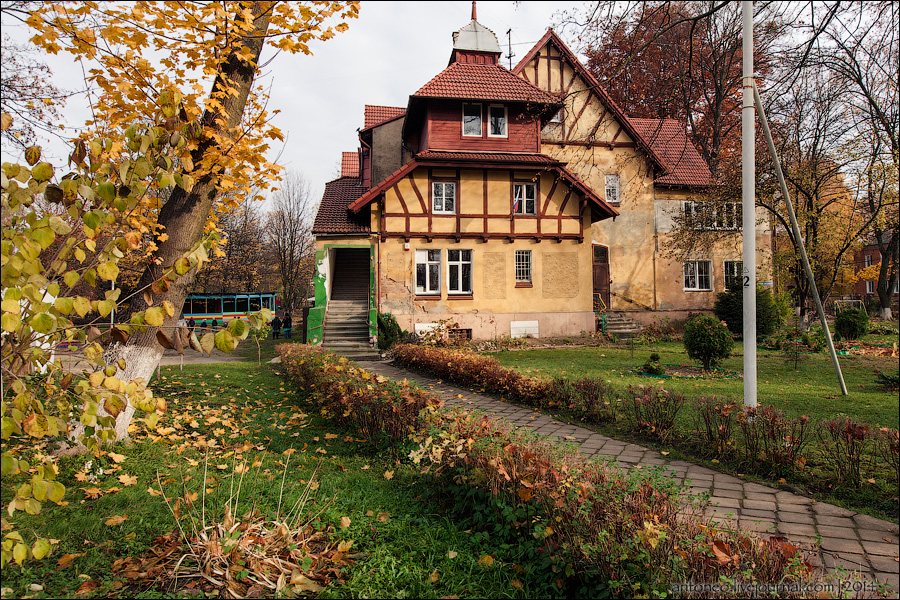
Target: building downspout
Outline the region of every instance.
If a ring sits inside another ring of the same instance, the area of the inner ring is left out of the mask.
[[[653,270],[653,311],[659,310],[658,297],[657,266],[659,241],[658,228],[658,218],[657,214],[658,210],[657,203],[656,186],[654,183],[652,192],[653,222],[653,232],[654,242],[652,266]]]

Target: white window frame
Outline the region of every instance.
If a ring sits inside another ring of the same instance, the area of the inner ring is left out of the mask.
[[[729,291],[729,279],[733,278],[737,279],[737,282],[740,286],[743,282],[743,260],[724,260],[723,265],[724,287],[725,291]]]
[[[441,276],[442,250],[438,249],[417,249],[415,252],[415,269],[414,273],[415,281],[415,291],[417,295],[441,295]],[[425,265],[425,277],[424,286],[419,285],[419,265]],[[436,273],[437,279],[436,286],[432,286],[432,279],[429,275],[433,272]],[[434,253],[437,253],[437,258],[434,257]]]
[[[483,137],[484,122],[483,107],[482,103],[463,103],[462,112],[462,122],[461,124],[463,137],[476,137],[480,138]],[[478,107],[478,133],[467,133],[466,128],[467,124],[466,119],[466,107]]]
[[[866,294],[873,295],[875,292],[875,281],[873,280],[866,280],[865,284],[866,286]]]
[[[605,177],[605,194],[606,202],[613,204],[620,204],[620,180],[618,174],[607,174]]]
[[[508,116],[508,110],[505,105],[489,104],[487,123],[487,136],[493,138],[508,138],[508,127],[509,123]],[[492,134],[492,123],[493,113],[495,109],[503,109],[503,130],[501,134]]]
[[[537,195],[537,187],[535,183],[514,183],[513,190],[513,212],[517,215],[537,215],[537,206],[538,202]],[[528,189],[532,190],[531,211],[528,210],[528,204],[529,200],[527,194]],[[517,199],[520,200],[517,204]]]
[[[711,230],[742,230],[742,202],[724,202],[724,212],[717,210],[715,204],[710,202],[682,201],[682,213],[686,222],[696,229]]]
[[[533,281],[533,256],[531,250],[515,250],[514,257],[514,271],[516,283],[527,283],[531,284]]]
[[[872,256],[868,254],[864,255],[864,266],[867,268],[871,266],[872,264]]]
[[[432,184],[432,197],[431,201],[433,214],[456,214],[457,201],[456,194],[457,187],[456,182],[450,181],[434,181]],[[448,198],[447,193],[448,185],[452,192],[452,196],[449,200],[452,206],[447,210]],[[438,198],[440,198],[440,208],[437,206]],[[442,190],[440,194],[436,193],[438,189]]]
[[[684,291],[702,291],[707,292],[712,290],[713,272],[712,261],[708,260],[693,260],[683,262],[683,275]],[[702,273],[701,265],[705,265],[706,273]],[[703,278],[707,287],[702,287],[703,283]],[[689,272],[689,267],[693,267],[691,272]]]
[[[447,271],[448,295],[472,295],[473,265],[473,251],[470,249],[447,249]],[[468,282],[464,277],[465,265],[469,265]],[[456,272],[454,275],[454,266]]]

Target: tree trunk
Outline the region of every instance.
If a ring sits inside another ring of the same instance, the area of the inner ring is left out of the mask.
[[[893,320],[891,304],[893,290],[897,283],[898,279],[897,265],[900,252],[900,231],[895,229],[885,243],[885,232],[876,229],[876,238],[881,256],[881,262],[876,289],[879,300],[880,318],[889,321]]]
[[[205,152],[216,143],[207,132],[211,130],[221,135],[226,133],[239,125],[256,73],[257,62],[264,44],[273,2],[258,2],[253,5],[254,27],[232,46],[227,59],[220,67],[211,95],[219,98],[219,105],[206,111],[203,116],[204,136],[197,149],[192,152],[194,165],[202,165]],[[158,219],[168,237],[163,241],[156,240],[158,248],[141,277],[138,289],[143,289],[157,280],[200,240],[218,192],[217,185],[220,173],[214,170],[198,178],[190,193],[176,186],[170,198],[162,207]],[[163,351],[156,339],[156,328],[150,327],[144,332],[135,332],[124,346],[118,348],[116,358],[124,358],[127,366],[117,377],[126,381],[139,378],[148,381],[157,367]],[[174,316],[167,317],[161,329],[170,332],[175,329],[186,296],[189,292],[197,272],[193,269],[173,283],[165,293],[153,296],[154,305],[168,299],[176,308]],[[127,437],[127,429],[135,410],[130,404],[117,419],[116,432],[118,441]],[[150,307],[139,293],[132,301],[132,310],[138,312]],[[251,49],[249,62],[241,60],[239,55],[244,47]]]

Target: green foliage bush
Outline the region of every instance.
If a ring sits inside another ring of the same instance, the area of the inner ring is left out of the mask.
[[[633,430],[640,431],[654,438],[665,439],[673,429],[677,415],[684,403],[683,395],[676,393],[672,393],[662,388],[643,386],[629,386],[623,405],[626,419]]]
[[[714,307],[716,317],[725,322],[731,332],[736,335],[741,335],[743,331],[743,286],[734,286],[728,290],[718,294]],[[771,291],[761,286],[757,286],[756,301],[756,314],[757,336],[764,337],[772,334],[784,323],[783,308],[778,305],[773,297]]]
[[[733,336],[724,323],[716,318],[708,315],[696,315],[685,324],[684,345],[688,355],[692,359],[701,361],[705,370],[713,368],[722,360],[730,356],[734,346]]]
[[[660,363],[660,355],[657,353],[652,353],[643,366],[643,371],[646,373],[656,375],[664,375],[666,371],[665,367]]]
[[[835,319],[835,330],[843,338],[849,340],[856,340],[866,335],[868,331],[869,319],[865,311],[854,308],[848,308],[837,312]]]
[[[378,331],[378,348],[382,350],[388,350],[397,343],[401,342],[409,333],[401,329],[394,316],[390,313],[380,313],[377,315]]]

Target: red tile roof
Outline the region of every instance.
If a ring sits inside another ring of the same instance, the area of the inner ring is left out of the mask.
[[[400,107],[370,105],[366,105],[364,115],[364,125],[363,129],[367,129],[395,119],[404,115],[407,109]]]
[[[342,152],[341,177],[359,177],[359,156],[357,152]]]
[[[645,139],[663,158],[670,168],[670,173],[655,179],[655,183],[662,185],[683,186],[707,186],[712,184],[712,177],[708,165],[688,138],[681,124],[675,119],[646,119],[632,118],[631,121]]]
[[[312,229],[312,233],[370,233],[370,216],[368,210],[357,213],[353,213],[348,210],[349,205],[367,191],[361,184],[361,180],[357,177],[342,177],[326,184],[324,193]]]
[[[452,63],[415,93],[413,97],[450,98],[476,100],[516,102],[533,102],[547,104],[558,104],[558,100],[539,88],[518,77],[500,65],[493,65],[462,63]]]
[[[425,151],[416,155],[416,161],[427,161],[436,160],[441,161],[482,162],[495,162],[521,164],[532,164],[555,165],[560,164],[558,160],[542,154],[514,153],[484,152],[435,151]]]

